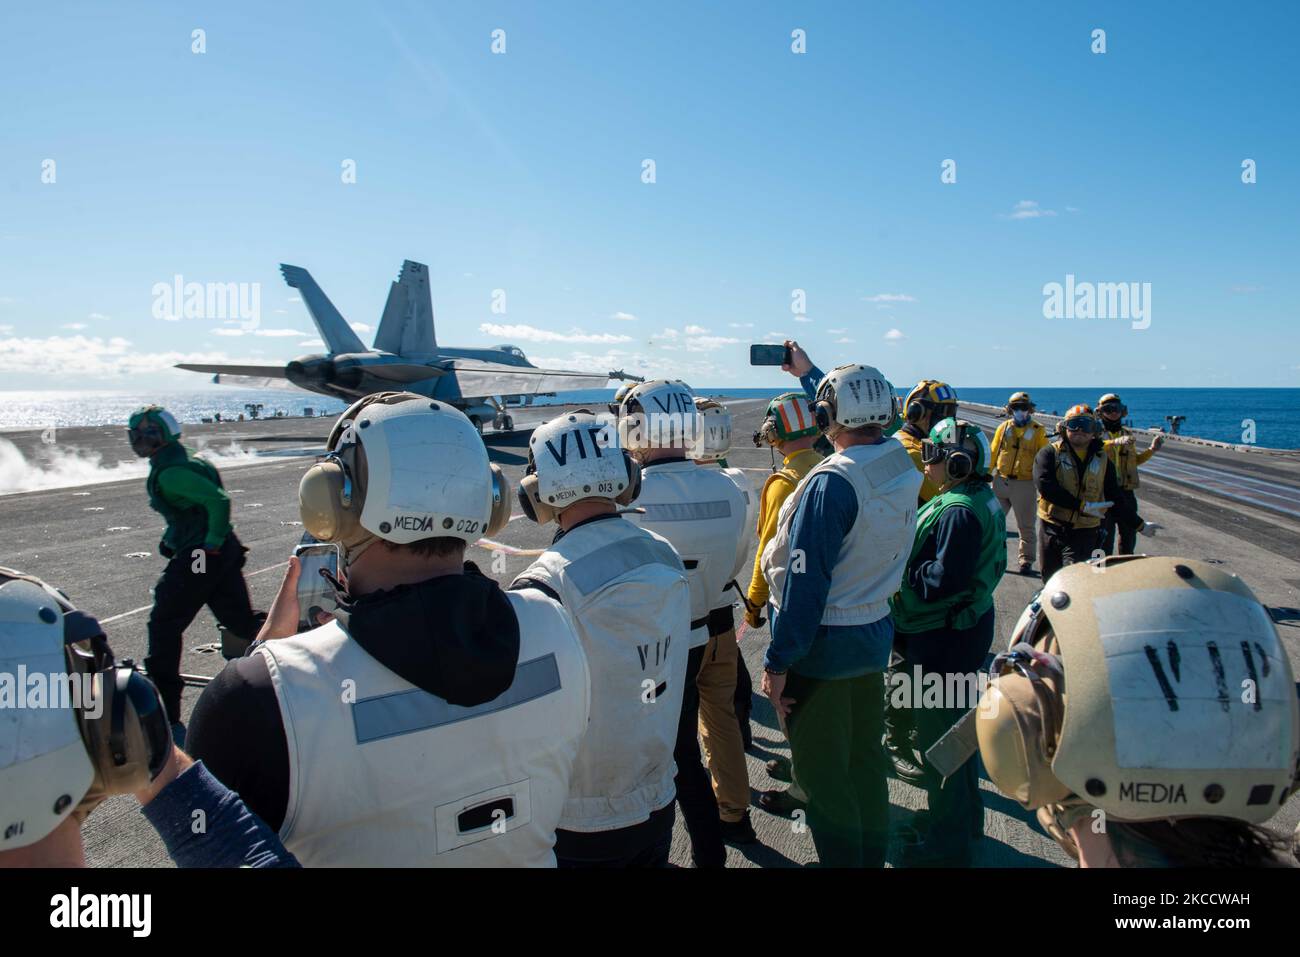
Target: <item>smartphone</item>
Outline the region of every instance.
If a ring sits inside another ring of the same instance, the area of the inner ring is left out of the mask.
[[[778,344],[752,344],[750,348],[750,365],[755,366],[772,366],[789,365],[792,361],[791,348]]]
[[[302,566],[297,588],[299,614],[298,629],[299,633],[317,627],[316,614],[332,611],[335,605],[333,588],[320,572],[325,571],[337,579],[339,566],[339,549],[337,545],[312,541],[300,544],[294,548],[294,555],[299,558]]]

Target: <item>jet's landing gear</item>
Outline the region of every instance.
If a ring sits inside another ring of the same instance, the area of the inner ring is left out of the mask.
[[[490,398],[486,401],[495,411],[493,422],[493,428],[499,431],[509,432],[513,431],[514,427],[513,419],[508,412],[508,407],[506,403],[495,398]]]

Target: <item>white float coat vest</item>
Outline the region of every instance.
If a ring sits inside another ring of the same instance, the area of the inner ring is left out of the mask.
[[[758,497],[751,481],[741,468],[727,467],[720,470],[737,485],[744,497],[746,508],[745,520],[741,536],[737,544],[737,574],[751,565],[747,561],[749,549],[757,534]],[[741,589],[739,593],[724,591],[722,604],[717,607],[729,607],[743,595],[746,583],[737,582]]]
[[[555,866],[553,847],[576,756],[588,723],[590,682],[586,660],[571,621],[555,600],[535,591],[508,594],[519,622],[520,652],[514,682],[502,695],[482,705],[461,707],[421,690],[376,661],[335,622],[261,646],[278,700],[289,753],[289,797],[279,837],[304,866],[419,866],[458,867]]]
[[[906,448],[892,437],[881,444],[853,446],[833,454],[814,467],[786,499],[779,512],[777,530],[762,554],[762,569],[770,588],[770,602],[778,610],[790,564],[790,540],[793,518],[813,476],[830,471],[847,479],[853,488],[858,502],[858,513],[835,562],[821,624],[839,626],[866,624],[882,619],[889,613],[889,598],[899,589],[914,540],[918,494],[922,480]]]
[[[673,760],[690,646],[690,589],[682,561],[666,540],[613,515],[575,527],[552,545],[515,583],[529,578],[553,589],[574,621],[592,674],[591,719],[573,771],[560,828],[575,831],[600,831],[636,825],[674,800],[676,767]]]
[[[743,495],[735,483],[717,468],[700,466],[689,460],[651,463],[644,470],[640,494],[634,503],[635,508],[644,509],[644,514],[627,513],[628,520],[667,539],[682,559],[690,580],[692,621],[691,648],[703,645],[708,641],[707,617],[710,611],[728,603],[722,596],[726,584],[738,575],[744,557],[737,559],[738,541],[745,534],[746,506]]]

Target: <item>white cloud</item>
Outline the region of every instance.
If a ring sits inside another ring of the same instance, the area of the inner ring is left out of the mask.
[[[863,301],[878,303],[907,302],[916,302],[915,298],[907,294],[883,293],[868,297],[864,297]]]
[[[621,321],[637,321],[637,317],[635,315],[628,313],[619,311],[614,313],[610,316],[611,319]]]
[[[792,338],[788,332],[766,332],[763,336],[767,339],[774,339],[783,341]]]
[[[61,326],[61,328],[76,331],[84,330],[89,327],[84,323],[69,323]]]
[[[107,320],[111,318],[106,315],[96,312],[91,312],[87,317],[93,320]]]
[[[686,336],[698,336],[707,335],[710,331],[709,329],[696,325],[687,325],[683,331]]]
[[[0,335],[8,335],[12,334],[14,330],[14,326],[5,324],[7,325],[0,325]]]
[[[0,373],[47,376],[66,382],[88,379],[101,379],[169,371],[177,362],[216,363],[237,361],[223,353],[146,352],[132,346],[130,341],[122,337],[102,338],[78,335],[70,336],[15,338],[0,340]]]
[[[625,368],[630,365],[628,355],[616,350],[611,350],[603,354],[576,352],[561,356],[544,357],[540,356],[533,356],[529,358],[538,367],[577,371],[603,373],[619,368]]]
[[[892,328],[886,332],[883,338],[888,342],[896,342],[904,340],[907,338],[903,332],[896,328]]]
[[[297,296],[289,296],[286,301],[289,303],[301,303],[302,301],[301,297]]]
[[[372,331],[373,327],[368,324],[359,322],[357,323],[350,323],[351,328],[358,333],[363,333]]]
[[[743,340],[729,337],[702,335],[700,336],[689,336],[685,339],[687,352],[712,351],[727,346],[741,343]]]
[[[797,315],[793,317],[795,322],[802,323],[811,323],[815,321],[805,315]]]
[[[1004,214],[1006,218],[1015,220],[1055,216],[1058,214],[1053,210],[1041,208],[1038,202],[1030,200],[1020,200],[1015,206],[1010,214]]]
[[[1065,211],[1069,213],[1075,213],[1080,211],[1080,209],[1076,207],[1070,206],[1066,206]]]
[[[483,323],[478,327],[481,333],[511,341],[590,343],[600,343],[604,344],[633,341],[631,336],[604,333],[588,333],[575,328],[566,333],[559,333],[523,324],[515,325],[506,325],[490,323]]]
[[[238,327],[221,327],[213,330],[214,335],[233,337],[238,337],[244,335],[244,330]]]
[[[729,327],[738,329],[745,328],[753,328],[754,324],[752,323],[729,323]]]
[[[847,338],[840,338],[835,340],[836,344],[853,344],[854,340]]]
[[[298,342],[299,347],[304,347],[325,348],[325,343],[320,339],[312,339]]]
[[[1234,294],[1245,295],[1249,295],[1261,291],[1261,287],[1250,285],[1235,285],[1230,289]]]
[[[278,338],[307,335],[308,334],[299,330],[289,329],[268,329],[258,328],[253,331],[253,335],[263,337],[274,337]]]

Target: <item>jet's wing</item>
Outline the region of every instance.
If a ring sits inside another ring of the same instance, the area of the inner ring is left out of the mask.
[[[213,374],[213,383],[251,388],[267,388],[290,389],[296,388],[286,377],[285,368],[281,366],[202,364],[190,364],[182,363],[175,367],[186,370]]]
[[[605,388],[609,379],[608,374],[486,364],[472,360],[451,360],[450,366],[456,377],[463,398],[475,398]]]
[[[265,365],[221,364],[200,364],[180,363],[175,368],[191,371],[236,376],[286,379],[286,374],[284,365],[271,366]]]

